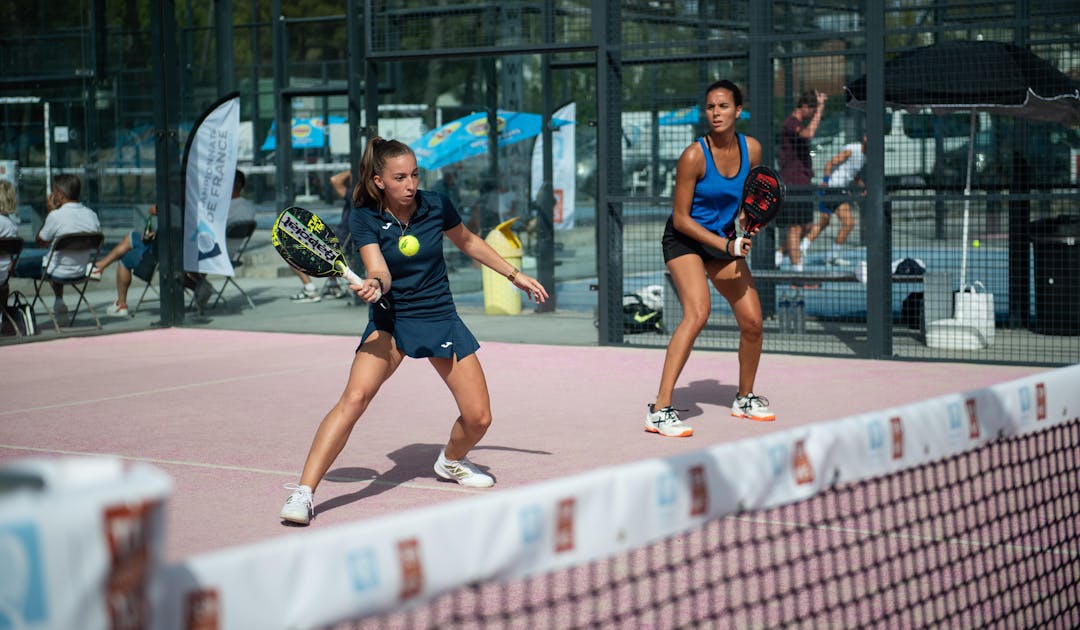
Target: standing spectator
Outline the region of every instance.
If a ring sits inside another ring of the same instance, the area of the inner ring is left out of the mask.
[[[53,182],[52,191],[47,198],[47,216],[37,236],[37,243],[43,247],[51,247],[57,237],[78,233],[101,232],[101,227],[99,219],[95,212],[79,202],[81,191],[81,181],[78,175],[63,173],[56,176]],[[54,257],[47,254],[43,259],[42,268],[35,271],[38,274],[46,273],[57,278],[83,278],[88,272],[90,251],[78,252],[70,251]],[[63,300],[63,284],[51,283],[55,298],[53,312],[58,315],[65,315],[69,310]],[[45,261],[49,261],[49,269],[44,269]]]
[[[784,121],[781,131],[779,158],[781,176],[789,188],[809,187],[814,175],[809,142],[815,135],[819,125],[827,96],[821,92],[810,90],[801,95],[794,110]],[[813,201],[798,201],[787,199],[783,212],[777,218],[776,224],[780,230],[780,241],[776,257],[777,265],[781,264],[784,255],[790,257],[794,271],[803,271],[800,246],[803,235],[809,230],[814,218]]]
[[[860,173],[865,163],[866,136],[859,142],[848,144],[825,164],[823,172],[822,185],[825,189],[832,189],[842,196],[839,200],[827,198],[820,206],[819,220],[811,229],[804,240],[809,244],[829,225],[831,216],[835,214],[842,224],[835,237],[828,259],[830,265],[845,266],[851,264],[841,256],[842,248],[854,227],[854,219],[851,212],[855,194],[849,186],[861,184]]]

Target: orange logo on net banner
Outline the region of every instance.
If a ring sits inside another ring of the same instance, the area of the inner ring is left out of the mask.
[[[708,487],[704,468],[701,464],[689,468],[690,491],[691,495],[690,510],[690,516],[698,516],[706,514],[708,510]]]
[[[981,433],[977,417],[977,408],[975,399],[970,398],[965,400],[965,406],[967,411],[969,423],[969,438],[973,440],[978,439]]]
[[[405,600],[419,595],[423,588],[423,571],[418,538],[412,538],[398,542],[398,551],[401,574],[401,582],[400,599]]]
[[[1036,392],[1036,417],[1037,421],[1041,421],[1047,419],[1046,389],[1044,383],[1037,383],[1035,388]]]
[[[105,600],[112,628],[141,628],[149,624],[150,608],[147,589],[150,579],[151,546],[155,519],[160,517],[161,501],[151,500],[131,505],[122,505],[107,507],[104,512],[104,526],[110,558],[109,574],[106,579]]]
[[[567,498],[560,501],[557,507],[555,545],[555,552],[560,553],[574,550],[575,545],[574,526],[575,498]]]
[[[897,460],[901,459],[904,453],[903,436],[903,430],[901,418],[898,416],[890,419],[890,423],[892,431],[892,459]]]
[[[205,589],[188,592],[186,604],[186,630],[218,630],[220,613],[219,597],[216,589]]]
[[[804,440],[799,440],[794,444],[792,466],[797,486],[813,483],[815,477],[812,465],[806,451]]]

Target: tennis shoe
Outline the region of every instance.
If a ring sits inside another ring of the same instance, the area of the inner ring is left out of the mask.
[[[90,280],[97,281],[101,281],[102,277],[102,271],[98,268],[96,263],[88,263],[87,268],[87,275]]]
[[[284,488],[292,491],[281,510],[279,515],[282,520],[301,525],[308,525],[313,515],[313,490],[307,486],[296,484],[285,484]]]
[[[440,451],[439,456],[434,466],[434,470],[437,476],[445,480],[455,481],[460,485],[473,488],[487,488],[494,485],[494,480],[491,476],[484,473],[474,464],[466,458],[458,460],[446,459],[444,451]]]
[[[654,404],[648,404],[649,410],[645,419],[645,428],[646,432],[656,433],[668,437],[690,437],[693,433],[693,429],[681,421],[675,408],[670,405],[659,410],[655,410]]]
[[[775,415],[768,407],[769,402],[766,398],[757,396],[751,392],[744,396],[737,396],[732,406],[731,412],[732,416],[757,421],[771,421],[775,420]]]
[[[118,303],[115,303],[107,308],[105,314],[110,316],[121,317],[128,317],[130,314],[127,305],[122,305]]]
[[[828,264],[834,266],[849,266],[853,263],[845,259],[838,256],[834,256],[828,260]]]
[[[290,300],[296,303],[312,303],[321,301],[321,296],[316,292],[302,291],[290,297]]]

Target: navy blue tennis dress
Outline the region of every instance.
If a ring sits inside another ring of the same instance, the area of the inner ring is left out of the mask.
[[[389,212],[369,207],[359,208],[349,214],[349,229],[357,248],[377,243],[388,266],[392,280],[388,297],[389,309],[373,304],[369,309],[369,322],[361,338],[360,345],[377,329],[392,333],[398,347],[408,356],[416,358],[433,357],[460,359],[474,353],[480,345],[459,317],[452,296],[443,250],[444,232],[462,223],[461,216],[448,199],[439,193],[418,190],[416,194],[417,209],[407,225],[399,222]],[[421,245],[414,256],[405,256],[398,248],[399,239],[405,235],[415,236]]]

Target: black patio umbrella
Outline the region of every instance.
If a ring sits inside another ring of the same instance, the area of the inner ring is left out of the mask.
[[[1009,43],[989,41],[949,41],[911,50],[887,61],[884,68],[884,99],[887,107],[910,109],[931,109],[936,114],[960,111],[971,111],[971,127],[965,191],[963,239],[960,285],[962,290],[966,284],[967,238],[976,112],[983,112],[1072,125],[1080,124],[1080,89],[1075,81],[1029,50]],[[867,80],[864,76],[845,86],[848,106],[865,109]]]

